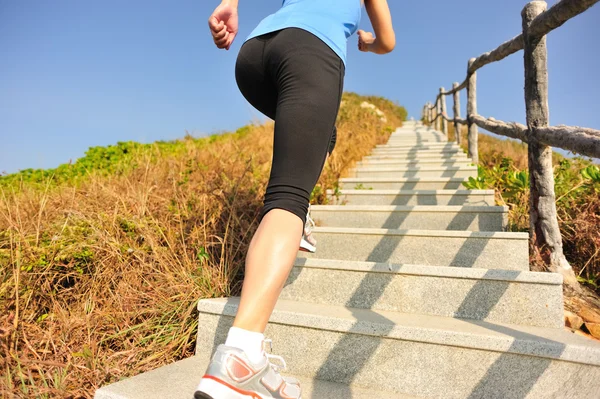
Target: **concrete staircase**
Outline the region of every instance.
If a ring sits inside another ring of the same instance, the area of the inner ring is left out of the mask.
[[[301,378],[305,399],[350,398],[533,398],[600,397],[600,343],[567,332],[563,327],[562,276],[528,271],[528,234],[505,232],[507,208],[494,206],[494,191],[467,191],[460,184],[478,172],[461,149],[446,140],[443,134],[409,121],[392,135],[387,145],[379,146],[351,171],[352,177],[340,179],[341,193],[329,193],[335,205],[312,206],[318,249],[316,254],[300,253],[265,333],[274,341],[274,352],[285,357],[291,374]],[[95,398],[190,398],[216,346],[223,342],[237,310],[238,298],[199,300],[199,323],[196,356],[98,390]]]

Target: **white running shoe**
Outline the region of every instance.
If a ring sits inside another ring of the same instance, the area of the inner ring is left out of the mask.
[[[299,250],[305,252],[316,253],[316,248],[317,241],[312,235],[312,231],[315,226],[315,222],[310,216],[310,204],[309,206],[306,221],[302,238],[300,244]]]
[[[270,360],[277,360],[282,366],[283,371],[287,367],[283,358],[265,352],[265,358],[261,364],[253,364],[242,350],[224,345],[219,345],[194,395],[194,399],[301,399],[301,388],[298,380],[292,377],[284,377],[279,374],[279,367]],[[264,343],[270,343],[270,340],[265,340]]]

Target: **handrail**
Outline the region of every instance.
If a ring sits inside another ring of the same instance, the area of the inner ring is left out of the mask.
[[[553,30],[561,26],[570,19],[586,11],[600,0],[564,0],[557,3],[545,12],[539,15],[531,24],[528,30],[529,37],[541,37],[546,35]],[[523,33],[504,43],[493,50],[480,55],[467,70],[467,77],[458,87],[443,93],[443,95],[451,95],[456,92],[461,91],[467,87],[469,77],[484,66],[501,60],[523,49],[524,48]]]
[[[546,11],[538,15],[529,26],[526,32],[531,38],[538,38],[546,35],[553,30],[563,25],[566,21],[586,11],[600,0],[562,0]],[[467,78],[458,86],[448,91],[440,92],[436,97],[436,101],[429,109],[434,110],[443,96],[453,95],[467,88],[470,77],[484,66],[501,60],[523,49],[524,45],[523,34],[520,34],[491,51],[483,54],[476,58],[470,60],[470,65],[467,71]],[[600,136],[600,130],[576,127],[567,128],[563,125],[562,132],[587,132],[583,135],[576,135],[576,137],[585,140],[587,144],[577,143],[577,140],[559,140],[552,134],[543,135],[545,144],[560,148],[594,158],[600,158]],[[521,132],[514,123],[504,123],[502,129],[498,129],[497,121],[492,118],[495,122],[491,124],[482,122],[485,118],[474,119],[475,115],[468,115],[467,120],[471,119],[480,127],[493,133],[513,138],[520,138]],[[454,123],[455,119],[443,118]],[[590,135],[590,131],[595,133]]]
[[[478,164],[478,127],[499,135],[523,141],[528,144],[528,157],[530,173],[530,217],[531,223],[530,236],[532,247],[546,253],[545,259],[550,270],[562,273],[566,283],[578,289],[577,281],[573,271],[564,256],[556,211],[551,150],[550,146],[560,148],[595,158],[600,158],[600,130],[575,126],[548,126],[548,99],[546,35],[569,20],[586,11],[600,0],[561,0],[548,9],[545,1],[533,1],[527,4],[522,12],[523,26],[522,33],[492,50],[469,60],[466,78],[461,84],[455,82],[451,90],[440,89],[433,104],[425,104],[423,117],[431,124],[441,122],[444,134],[448,134],[446,122],[454,122],[456,139],[460,143],[459,125],[468,125],[468,152],[474,163]],[[525,83],[525,93],[527,117],[527,126],[514,122],[510,123],[480,116],[477,112],[477,71],[486,65],[503,59],[524,49]],[[467,89],[468,98],[466,119],[460,119],[460,91]],[[453,119],[446,116],[445,96],[454,95]]]

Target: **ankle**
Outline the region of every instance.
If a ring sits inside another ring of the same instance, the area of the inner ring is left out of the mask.
[[[228,333],[225,345],[237,348],[243,350],[250,361],[255,364],[259,364],[262,363],[265,357],[263,347],[264,336],[262,333],[251,331],[236,327],[231,327]]]

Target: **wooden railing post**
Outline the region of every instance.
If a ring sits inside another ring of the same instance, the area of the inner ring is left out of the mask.
[[[441,117],[442,125],[442,130],[445,135],[448,136],[448,125],[447,120],[443,117],[447,117],[446,99],[444,94],[445,90],[442,86],[440,89],[440,97],[441,109],[442,119]]]
[[[429,103],[429,119],[430,125],[429,123],[430,128],[431,128],[435,127],[433,125],[434,122],[433,121],[434,116],[433,105],[432,103]]]
[[[461,125],[457,121],[460,117],[460,91],[455,91],[453,95],[453,113],[454,121],[455,139],[457,144],[460,145],[461,143],[461,138],[460,129]],[[453,85],[454,91],[460,85],[456,81]]]
[[[426,106],[426,118],[428,126],[431,124],[431,108],[430,110],[431,104],[428,102]]]
[[[436,101],[436,117],[437,117],[436,121],[437,121],[436,125],[436,129],[437,131],[441,131],[442,129],[442,124],[440,116],[439,118],[438,116],[443,113],[442,112],[441,102],[438,98]]]
[[[477,115],[477,74],[475,71],[469,78],[467,88],[467,94],[468,98],[467,109],[468,131],[468,155],[473,161],[476,166],[479,162],[478,157],[478,126],[473,122],[472,117]],[[470,71],[472,65],[475,61],[475,57],[469,60],[468,67]]]
[[[530,175],[530,244],[532,251],[538,252],[551,271],[561,273],[565,279],[565,283],[574,288],[578,288],[578,284],[574,273],[563,253],[562,239],[558,223],[555,199],[552,159],[552,148],[542,144],[536,139],[536,129],[549,126],[547,56],[546,37],[530,37],[528,33],[530,24],[536,17],[547,9],[546,1],[533,1],[526,5],[522,12],[524,47],[525,91],[526,113],[529,139],[528,148],[528,159]]]

